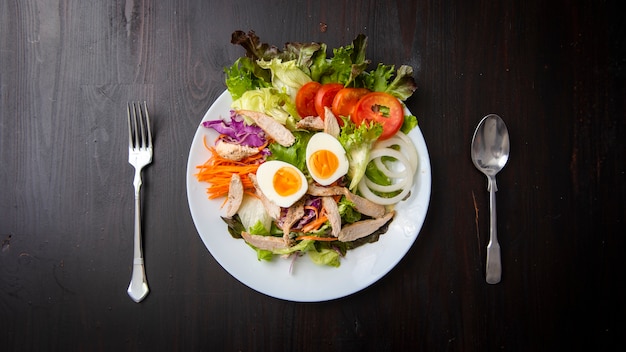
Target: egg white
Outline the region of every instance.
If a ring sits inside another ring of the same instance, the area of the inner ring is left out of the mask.
[[[267,198],[275,204],[281,207],[289,207],[301,198],[306,192],[308,188],[307,180],[305,176],[297,167],[285,162],[276,160],[267,161],[260,165],[256,174],[258,184],[260,189]],[[301,181],[301,185],[297,191],[291,195],[285,196],[280,195],[275,189],[273,180],[276,173],[280,168],[290,168],[297,174]]]
[[[336,138],[329,134],[321,132],[312,136],[309,141],[306,148],[306,164],[312,178],[321,185],[325,186],[331,184],[348,172],[349,164],[344,148]],[[327,150],[336,156],[338,160],[337,168],[334,171],[328,178],[321,178],[312,171],[312,167],[310,164],[310,158],[318,150]]]

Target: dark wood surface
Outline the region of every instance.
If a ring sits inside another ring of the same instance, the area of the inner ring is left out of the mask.
[[[286,351],[325,350],[348,351],[537,351],[580,347],[607,350],[625,348],[625,176],[626,32],[617,1],[367,1],[18,1],[2,0],[0,10],[0,349],[13,351],[76,350]],[[263,40],[280,46],[288,41],[322,41],[333,47],[348,44],[359,32],[369,36],[367,55],[373,62],[412,65],[419,88],[407,105],[418,117],[431,157],[433,183],[429,211],[420,235],[404,259],[384,278],[360,292],[331,302],[303,304],[274,299],[247,288],[221,268],[200,240],[189,212],[184,181],[190,143],[203,114],[225,88],[223,69],[244,53],[230,43],[230,34],[235,30],[254,30]],[[150,295],[138,305],[126,295],[132,260],[133,199],[131,166],[127,164],[125,102],[136,99],[148,99],[155,130],[155,160],[144,172],[144,242]],[[511,158],[498,179],[498,218],[504,277],[499,285],[486,285],[484,274],[489,219],[486,180],[471,164],[469,146],[476,123],[489,112],[503,116],[511,134]]]

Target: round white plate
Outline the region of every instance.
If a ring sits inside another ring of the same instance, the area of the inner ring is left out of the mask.
[[[206,193],[207,183],[199,182],[194,175],[197,171],[196,166],[204,163],[211,156],[203,144],[203,138],[212,143],[218,135],[216,131],[204,127],[200,124],[193,139],[188,160],[186,177],[188,201],[192,217],[202,241],[216,260],[228,273],[247,286],[259,292],[280,299],[299,302],[316,302],[336,299],[352,294],[369,286],[387,274],[406,254],[416,239],[425,219],[429,203],[431,190],[431,172],[428,151],[422,134],[419,128],[413,129],[409,135],[417,149],[419,157],[419,166],[410,198],[396,205],[397,214],[389,226],[387,231],[377,242],[364,245],[349,251],[345,257],[341,258],[341,264],[338,268],[316,265],[306,255],[297,259],[290,272],[291,258],[284,259],[277,256],[271,261],[258,261],[256,254],[243,240],[232,238],[220,216],[224,215],[224,211],[221,207],[223,200],[209,200]],[[228,119],[230,115],[231,96],[226,90],[209,109],[202,120]]]

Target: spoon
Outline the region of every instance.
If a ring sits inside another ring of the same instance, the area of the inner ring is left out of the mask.
[[[507,128],[503,120],[497,115],[493,114],[489,114],[480,121],[473,136],[471,148],[471,154],[472,160],[477,169],[487,176],[488,182],[487,188],[490,194],[490,239],[487,247],[486,270],[486,282],[490,284],[496,284],[500,282],[501,278],[501,268],[500,247],[497,237],[496,206],[496,202],[495,193],[497,190],[496,180],[495,176],[506,165],[509,155],[509,136]]]

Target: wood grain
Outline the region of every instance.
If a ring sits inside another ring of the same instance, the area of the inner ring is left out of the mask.
[[[626,217],[625,128],[625,28],[615,2],[581,1],[472,2],[460,1],[290,1],[53,1],[27,0],[0,2],[0,340],[4,350],[153,350],[386,351],[409,350],[485,351],[500,350],[529,351],[578,349],[617,350],[624,348],[625,310],[624,221]],[[394,270],[370,287],[351,296],[329,302],[301,304],[269,298],[244,286],[222,269],[205,248],[196,231],[187,206],[185,174],[188,151],[199,120],[225,88],[223,70],[244,52],[230,43],[230,34],[236,30],[254,30],[263,40],[280,46],[289,41],[323,41],[331,48],[347,44],[361,32],[368,36],[367,56],[375,63],[412,65],[419,88],[406,105],[418,118],[431,156],[433,184],[427,219],[414,246]],[[124,106],[128,100],[147,100],[155,131],[155,162],[144,171],[144,244],[150,295],[139,305],[126,295],[132,262],[132,168],[127,162]],[[468,147],[477,122],[489,112],[503,116],[511,133],[511,159],[498,178],[498,213],[504,277],[499,285],[486,285],[484,278],[485,249],[488,239],[488,196],[485,177],[473,168]]]

